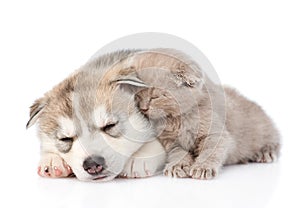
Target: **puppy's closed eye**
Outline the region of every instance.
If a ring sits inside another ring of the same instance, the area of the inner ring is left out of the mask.
[[[109,123],[102,127],[101,128],[102,131],[109,135],[113,137],[118,137],[120,134],[120,132],[118,128],[118,122],[111,122],[113,123]]]
[[[117,123],[110,123],[101,128],[103,132],[104,131],[105,132],[111,129],[116,126]]]
[[[61,140],[59,141],[66,142],[73,142],[74,138],[72,137],[65,137],[58,140]]]
[[[56,144],[55,144],[58,150],[63,153],[67,153],[71,148],[73,144],[73,142],[76,137],[75,136],[73,137],[58,137],[57,141],[56,139]]]

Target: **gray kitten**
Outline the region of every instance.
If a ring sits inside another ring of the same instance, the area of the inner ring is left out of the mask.
[[[161,50],[169,55],[164,57],[167,64],[177,72],[177,79],[170,83],[165,80],[173,80],[170,71],[162,72],[162,69],[158,76],[156,70],[147,69],[137,75],[147,83],[151,82],[152,87],[143,89],[136,94],[135,98],[138,106],[141,111],[152,123],[159,133],[158,139],[164,147],[167,153],[167,162],[164,172],[165,175],[175,177],[192,177],[198,179],[210,179],[216,176],[223,165],[252,162],[271,163],[278,157],[280,144],[279,139],[279,134],[272,121],[265,113],[260,106],[241,95],[234,89],[217,85],[210,81],[201,71],[195,62],[192,61],[185,55],[177,51]],[[176,59],[182,60],[182,62],[176,64]]]

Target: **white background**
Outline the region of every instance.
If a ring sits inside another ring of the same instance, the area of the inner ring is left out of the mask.
[[[0,170],[1,207],[161,207],[299,207],[298,191],[299,185],[299,110],[300,30],[300,6],[297,0],[267,1],[261,0],[243,1],[239,0],[215,1],[143,1],[53,1],[12,1],[0,1],[0,55],[1,129]],[[34,128],[26,131],[25,126],[28,119],[28,108],[32,102],[88,60],[92,54],[104,45],[120,37],[139,32],[163,32],[173,34],[190,41],[204,53],[213,65],[222,82],[238,88],[240,92],[259,103],[275,121],[282,134],[282,155],[278,163],[267,165],[249,165],[226,167],[217,179],[212,181],[180,180],[158,177],[136,180],[117,180],[102,184],[86,183],[68,179],[42,179],[37,176],[36,170],[39,154],[39,147]]]

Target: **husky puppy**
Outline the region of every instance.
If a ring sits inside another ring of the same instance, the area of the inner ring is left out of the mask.
[[[134,50],[120,51],[102,56],[87,63],[73,74],[39,99],[31,107],[28,128],[38,120],[38,134],[41,141],[41,158],[39,174],[43,176],[58,177],[68,176],[72,171],[81,180],[92,180],[103,181],[110,180],[118,176],[133,177],[143,177],[157,174],[164,166],[164,174],[173,177],[191,177],[199,179],[210,179],[216,176],[223,165],[250,162],[272,162],[277,158],[279,151],[279,135],[272,122],[259,106],[243,97],[233,89],[214,84],[205,74],[195,62],[181,52],[171,49],[155,49],[151,50]]]
[[[160,173],[165,164],[165,152],[162,146],[155,138],[155,132],[149,122],[139,111],[134,102],[134,98],[126,88],[132,82],[140,86],[139,82],[134,80],[127,82],[118,81],[121,72],[126,66],[127,60],[135,51],[119,51],[99,58],[85,65],[45,94],[42,98],[36,100],[30,109],[30,119],[27,124],[27,129],[38,121],[38,134],[41,144],[41,158],[38,170],[39,175],[46,177],[66,177],[74,173],[79,180],[88,181],[108,181],[118,176],[125,177],[145,177]]]

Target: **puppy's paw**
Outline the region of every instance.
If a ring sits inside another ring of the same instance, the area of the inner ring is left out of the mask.
[[[148,166],[143,160],[135,158],[131,158],[123,170],[119,175],[119,177],[124,178],[139,178],[148,177],[153,175],[153,170],[151,170]]]
[[[218,173],[219,167],[210,167],[206,165],[202,164],[198,164],[197,162],[191,166],[189,174],[192,178],[197,179],[204,180],[208,180],[212,179],[217,176]]]
[[[155,175],[156,175],[161,172],[165,163],[165,154],[161,154],[154,157],[145,158],[141,157],[142,158],[136,157],[130,158],[123,170],[119,175],[119,177],[124,178],[142,178],[149,177]]]
[[[155,140],[154,141],[147,143],[137,152],[131,157],[125,166],[123,170],[119,175],[119,177],[124,178],[140,178],[149,177],[161,173],[165,164],[166,158],[166,154],[164,149],[160,143],[159,141]]]
[[[187,155],[179,161],[178,161],[175,163],[170,163],[166,164],[165,168],[163,172],[165,176],[179,178],[184,178],[189,177],[189,171],[193,161],[190,155],[189,154]]]
[[[38,174],[42,177],[51,177],[53,178],[66,177],[70,176],[73,172],[71,168],[61,157],[56,154],[50,153],[45,153],[41,155],[41,159],[39,163],[38,170]]]

